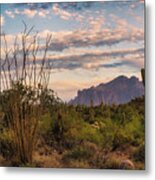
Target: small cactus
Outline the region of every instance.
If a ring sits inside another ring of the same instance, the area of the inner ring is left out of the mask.
[[[145,69],[143,69],[145,68],[141,69],[141,74],[144,87],[145,85]]]

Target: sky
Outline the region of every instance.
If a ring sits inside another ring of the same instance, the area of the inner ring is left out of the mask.
[[[53,65],[49,87],[53,89],[62,100],[68,101],[76,96],[78,90],[86,88],[110,81],[120,75],[124,75],[128,77],[135,76],[141,80],[141,75],[140,71],[144,66],[144,18],[144,0],[132,0],[130,1],[113,1],[91,2],[47,3],[34,3],[12,4],[1,4],[1,33],[5,32],[7,41],[10,46],[13,42],[14,37],[23,31],[23,25],[22,20],[26,23],[28,27],[34,26],[34,28],[42,39],[45,39],[47,34],[52,34],[52,43],[49,49],[48,58],[52,61]],[[2,44],[1,51],[3,48]]]

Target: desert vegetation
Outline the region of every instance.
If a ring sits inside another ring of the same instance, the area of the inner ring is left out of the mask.
[[[45,40],[45,50],[39,64],[37,62],[37,53],[39,53],[38,35],[35,33],[30,40],[29,36],[33,28],[28,29],[24,23],[25,28],[20,38],[18,36],[15,40],[14,46],[9,50],[5,36],[2,37],[5,45],[4,58],[1,62],[1,68],[0,81],[1,85],[0,98],[0,162],[1,166],[48,167],[96,168],[105,169],[144,169],[145,157],[145,145],[144,138],[145,134],[144,103],[144,97],[137,98],[126,104],[118,105],[107,105],[103,102],[98,106],[94,106],[92,102],[90,107],[79,105],[75,106],[62,102],[48,86],[50,79],[52,65],[46,57],[48,52],[48,48],[52,42],[52,36],[48,34]],[[143,80],[144,78],[144,73],[142,70]]]

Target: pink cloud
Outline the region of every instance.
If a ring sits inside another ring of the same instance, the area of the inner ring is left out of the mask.
[[[37,13],[37,11],[36,10],[24,9],[23,14],[27,15],[28,17],[33,18]]]
[[[58,4],[54,4],[54,5],[52,9],[52,10],[56,15],[61,16],[59,17],[65,20],[67,20],[71,18],[72,16],[72,14],[67,11],[63,10],[64,9],[59,8]]]
[[[15,17],[14,13],[12,11],[6,10],[5,13],[6,14],[10,17],[13,18]]]

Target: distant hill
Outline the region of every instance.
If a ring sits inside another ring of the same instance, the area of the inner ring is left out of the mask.
[[[137,78],[133,76],[130,78],[129,78],[125,76],[120,76],[107,83],[102,83],[95,87],[91,87],[87,89],[79,90],[76,97],[69,102],[69,104],[78,105],[83,105],[90,106],[93,101],[93,105],[98,105],[102,103],[111,105],[112,104],[123,104],[128,102],[137,97],[144,95],[144,87],[142,82]]]

